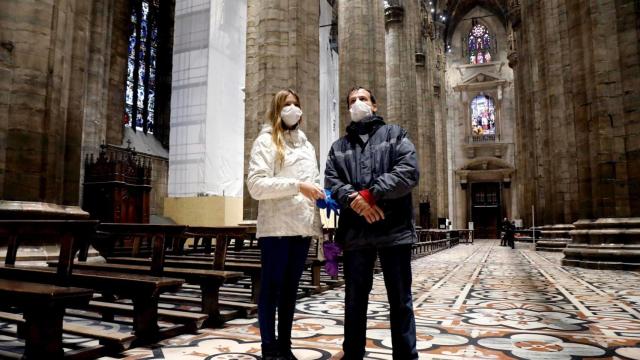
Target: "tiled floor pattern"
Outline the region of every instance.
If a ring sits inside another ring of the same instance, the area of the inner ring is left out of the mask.
[[[418,347],[421,359],[640,359],[640,272],[600,271],[559,266],[562,253],[538,253],[530,250],[531,244],[518,243],[515,250],[498,246],[498,241],[486,240],[470,245],[462,245],[413,262],[414,305],[418,332]],[[185,335],[166,340],[152,347],[131,349],[124,354],[124,359],[206,359],[227,360],[259,359],[260,343],[257,319],[240,319],[228,323],[222,329],[204,329],[193,335]],[[343,287],[298,301],[293,331],[294,352],[299,359],[338,359],[343,338]],[[391,359],[390,333],[383,275],[379,273],[375,280],[369,307],[367,359]]]
[[[414,302],[418,335],[418,348],[423,359],[640,359],[640,273],[617,271],[599,271],[559,266],[562,253],[538,253],[531,251],[529,244],[519,244],[515,250],[498,246],[498,242],[486,240],[470,245],[462,245],[413,262]],[[127,359],[258,359],[260,346],[257,319],[231,321],[223,329],[205,329],[194,335],[182,336],[163,342],[153,349],[144,348],[129,350]],[[294,352],[299,359],[338,359],[342,340],[343,289],[339,288],[299,301],[294,326]],[[367,359],[392,359],[385,289],[381,273],[376,278],[370,299],[368,331]]]

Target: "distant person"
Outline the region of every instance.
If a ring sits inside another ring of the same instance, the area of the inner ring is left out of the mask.
[[[259,202],[257,225],[257,235],[261,251],[261,287],[258,303],[258,315],[260,330],[263,360],[296,360],[291,349],[291,332],[298,287],[312,238],[322,236],[319,212],[315,205],[316,200],[325,198],[325,194],[320,185],[320,177],[314,148],[300,128],[302,114],[299,96],[293,90],[281,90],[273,96],[268,114],[269,124],[265,125],[254,142],[250,157],[247,184],[250,195]],[[278,312],[278,339],[275,330],[276,308]]]
[[[515,223],[511,221],[505,217],[501,225],[503,234],[502,239],[500,246],[510,246],[513,250],[515,246],[514,242],[515,242],[514,235],[515,237]]]
[[[506,230],[510,225],[510,223],[507,217],[504,217],[500,225],[501,235],[501,239],[500,246],[507,246],[507,243]]]

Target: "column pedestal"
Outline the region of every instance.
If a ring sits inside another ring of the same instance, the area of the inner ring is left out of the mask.
[[[569,224],[558,224],[556,225],[548,225],[540,227],[542,238],[537,241],[535,247],[535,251],[542,251],[559,252],[563,251],[571,240],[570,231],[574,230],[576,226]]]
[[[640,218],[602,218],[594,220],[580,220],[574,223],[575,230],[570,231],[572,240],[564,250],[565,257],[562,261],[563,265],[597,269],[609,269],[640,270]]]

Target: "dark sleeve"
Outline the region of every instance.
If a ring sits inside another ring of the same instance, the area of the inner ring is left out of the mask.
[[[370,190],[376,200],[385,199],[395,199],[409,194],[418,183],[419,177],[415,147],[412,142],[408,139],[406,131],[402,130],[396,139],[396,143],[394,151],[390,152],[394,158],[390,160],[392,164],[391,171],[383,174],[375,180]]]
[[[325,188],[330,189],[332,196],[340,205],[344,209],[348,208],[351,201],[348,196],[357,190],[352,185],[345,182],[345,179],[341,178],[337,170],[338,165],[338,160],[336,157],[335,152],[333,147],[331,147],[327,160],[325,171]]]

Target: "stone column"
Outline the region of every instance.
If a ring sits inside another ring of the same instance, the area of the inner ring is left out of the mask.
[[[406,1],[395,0],[386,2],[385,13],[385,19],[386,33],[385,42],[387,93],[387,122],[398,124],[406,130],[411,140],[416,143],[419,137],[418,129],[416,84],[415,51],[417,12],[416,3],[410,0]],[[413,201],[415,211],[418,215],[419,188],[414,192]]]
[[[450,133],[447,128],[447,112],[445,82],[445,63],[444,50],[441,39],[437,37],[433,45],[434,70],[432,75],[433,77],[433,87],[434,101],[433,99],[435,131],[434,133],[435,141],[435,166],[437,185],[437,217],[449,218],[449,177],[452,173],[449,171],[448,142],[447,134]],[[443,34],[444,30],[442,24],[436,24],[436,34]]]
[[[24,217],[30,211],[45,216],[86,216],[77,206],[80,158],[79,147],[82,123],[75,110],[69,111],[70,106],[83,106],[83,98],[81,89],[83,76],[86,66],[87,40],[86,36],[92,4],[79,3],[75,0],[61,0],[31,3],[0,0],[0,8],[15,16],[6,16],[0,24],[1,47],[10,55],[3,66],[5,74],[11,73],[9,86],[3,81],[5,108],[3,118],[0,122],[5,140],[0,145],[2,149],[4,174],[0,198],[14,202],[3,201],[0,205],[0,210],[5,217]],[[23,211],[22,215],[11,215],[15,210]]]
[[[640,214],[638,203],[638,155],[637,127],[630,114],[637,113],[640,103],[635,90],[639,85],[640,61],[636,9],[625,2],[557,0],[542,3],[522,2],[520,27],[516,27],[517,51],[509,55],[510,62],[515,66],[518,106],[518,155],[519,181],[525,180],[522,195],[524,205],[536,204],[538,223],[554,227],[580,220],[574,223],[576,229],[571,232],[572,241],[565,250],[565,264],[588,267],[629,268],[640,262],[636,246],[637,218]]]
[[[370,89],[376,96],[378,108],[378,114],[385,117],[387,113],[386,88],[384,14],[383,1],[377,0],[338,0],[338,34],[340,59],[339,64],[340,110],[341,134],[350,121],[350,117],[346,103],[346,98],[348,90],[355,86],[360,86]]]
[[[547,85],[543,101],[547,110],[549,144],[554,144],[548,147],[549,158],[551,163],[549,167],[551,180],[553,187],[552,199],[549,205],[551,209],[551,223],[561,224],[565,222],[571,222],[576,217],[578,197],[575,186],[570,182],[577,178],[576,158],[576,150],[573,116],[567,109],[570,100],[566,83],[570,83],[570,73],[563,70],[571,66],[569,57],[570,43],[562,30],[566,23],[566,9],[561,2],[554,1],[541,3],[544,13],[542,17],[543,26],[541,28],[544,39],[544,66],[543,70]]]
[[[637,9],[629,4],[594,0],[586,3],[575,0],[566,0],[568,24],[577,48],[574,56],[581,59],[572,73],[579,87],[574,95],[576,138],[580,140],[578,156],[579,176],[580,193],[588,198],[580,204],[588,211],[580,211],[594,220],[583,219],[574,223],[577,229],[571,232],[572,241],[565,250],[563,264],[567,265],[603,269],[640,269],[640,209],[637,204],[638,194],[639,142],[637,136],[637,116],[629,116],[640,109],[640,100],[635,95],[640,71],[638,46],[640,35],[637,25]]]
[[[13,79],[16,67],[14,51],[15,47],[15,42],[6,36],[3,28],[0,24],[0,118],[0,199],[4,198],[5,177],[6,169],[6,157],[7,131],[9,124],[9,114],[11,105],[11,101],[14,84]],[[12,11],[16,7],[15,3],[7,4],[0,2],[8,11]]]
[[[64,153],[63,194],[62,202],[66,205],[78,205],[80,198],[80,169],[83,162],[78,160],[83,159],[81,154],[82,150],[83,130],[86,100],[86,87],[88,76],[88,67],[90,55],[90,31],[92,23],[94,2],[80,1],[76,3],[73,36],[72,60],[70,72],[73,75],[69,81],[68,108],[66,119],[66,127]],[[57,154],[53,156],[61,156]]]
[[[112,0],[96,0],[93,9],[93,19],[90,31],[89,57],[88,66],[82,144],[82,159],[89,154],[98,155],[100,147],[106,137],[107,119],[108,74],[110,61],[109,53],[105,54],[104,49],[110,48],[111,30],[111,12],[114,4]],[[81,180],[85,175],[81,174]]]
[[[113,6],[110,31],[110,44],[109,63],[107,104],[106,131],[106,144],[122,144],[123,138],[123,120],[125,105],[124,89],[126,88],[128,59],[128,44],[130,32],[130,24],[131,10],[129,0],[111,0],[115,2]]]
[[[405,1],[404,4],[398,0],[388,2],[389,5],[385,8],[385,16],[386,34],[385,41],[387,92],[387,122],[398,124],[408,131],[410,137],[415,141],[418,135],[417,126],[417,102],[415,56],[415,37],[416,9],[413,1]]]
[[[435,69],[435,61],[433,47],[433,42],[435,38],[435,30],[425,2],[420,2],[419,16],[420,20],[416,25],[416,57],[415,61],[416,71],[417,117],[417,133],[416,146],[421,174],[418,189],[418,198],[420,202],[428,202],[430,207],[430,215],[429,223],[431,227],[435,227],[437,220],[437,187],[436,164],[435,137],[434,99],[433,80],[433,73]]]
[[[293,0],[249,0],[247,15],[247,64],[245,96],[245,153],[244,178],[246,179],[251,148],[253,143],[259,132],[261,125],[268,122],[266,116],[272,96],[280,89],[293,88],[300,96],[304,119],[303,128],[309,140],[319,149],[319,1],[314,0],[302,2]],[[257,201],[251,199],[245,183],[243,216],[245,220],[257,219]]]

